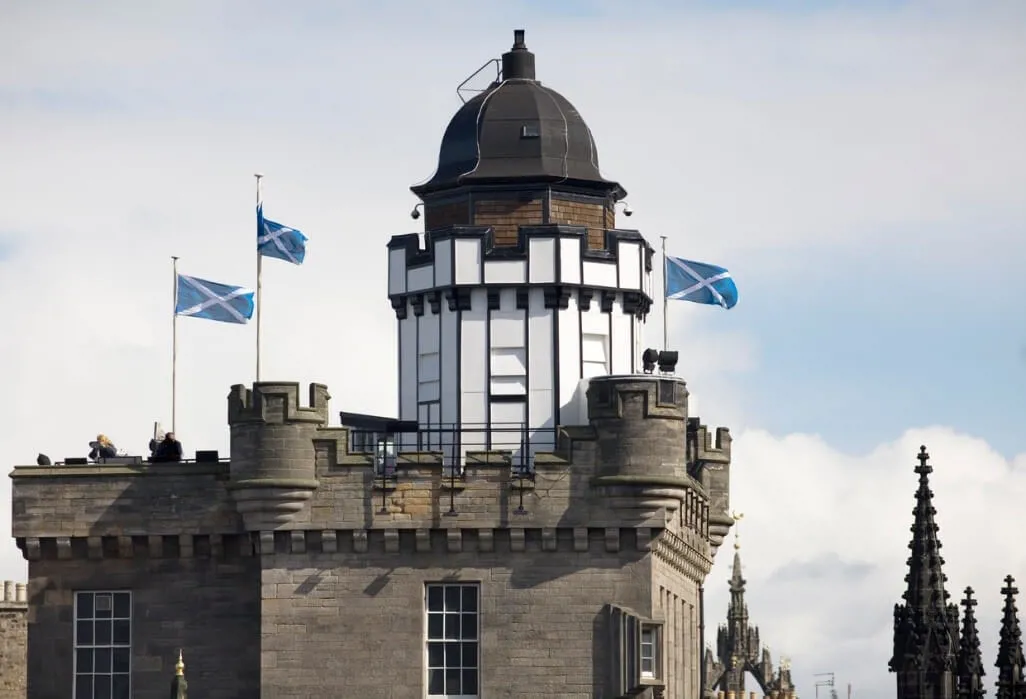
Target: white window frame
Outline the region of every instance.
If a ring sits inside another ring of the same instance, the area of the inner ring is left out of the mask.
[[[114,699],[113,679],[114,675],[127,677],[127,698],[132,696],[131,676],[132,668],[132,627],[133,597],[130,590],[84,590],[74,592],[73,619],[73,637],[74,645],[72,686],[74,699],[85,699],[79,692],[79,677],[92,677],[91,699]],[[96,697],[96,677],[110,677],[109,691]],[[114,603],[115,596],[127,598],[127,614],[116,614],[118,605]],[[121,672],[113,673],[115,655],[121,656],[125,664]],[[99,658],[112,669],[108,672],[98,672],[93,665]],[[91,614],[86,618],[84,600],[91,598]],[[103,632],[97,635],[97,629],[109,621],[110,625],[109,633]],[[88,661],[91,665],[87,671],[79,665]],[[103,600],[109,601],[110,610],[101,609],[104,605]],[[115,628],[122,629],[115,640]]]
[[[663,636],[663,622],[659,620],[642,620],[639,636],[639,667],[642,684],[646,686],[656,685],[661,686],[664,681],[664,665],[665,648]],[[646,646],[650,646],[651,653],[646,656]],[[646,664],[651,661],[651,669],[646,669]]]
[[[424,676],[425,696],[431,699],[479,699],[481,692],[481,586],[479,582],[434,582],[424,584]],[[444,684],[446,673],[451,670],[461,672],[461,684],[466,673],[473,673],[476,677],[476,687],[474,693],[446,693],[447,687],[443,685],[440,692],[433,693],[431,684],[435,671],[441,671]],[[447,655],[451,652],[456,652],[454,648],[458,648],[460,659],[459,665],[449,665]],[[455,607],[448,591],[454,588],[459,590],[459,608]],[[433,602],[435,589],[440,591],[442,607],[438,608]],[[464,610],[469,606],[467,590],[473,590],[473,610]],[[451,621],[456,626],[446,629],[446,622]],[[471,655],[469,662],[465,654],[469,651]],[[441,652],[441,664],[438,664],[439,652]],[[464,621],[471,616],[473,621]]]

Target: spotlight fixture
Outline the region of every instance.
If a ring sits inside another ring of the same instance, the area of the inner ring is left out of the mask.
[[[646,374],[651,374],[654,372],[656,365],[659,361],[659,351],[651,348],[645,350],[642,355],[643,371]]]
[[[659,371],[664,374],[670,374],[674,373],[678,360],[678,351],[659,351],[658,358]]]
[[[420,210],[424,205],[422,202],[415,205],[415,206],[410,213],[411,218],[415,220],[419,219],[421,215]]]
[[[642,357],[643,373],[648,374],[653,374],[658,366],[659,373],[664,374],[673,374],[678,362],[678,351],[661,351],[651,348],[644,350]]]

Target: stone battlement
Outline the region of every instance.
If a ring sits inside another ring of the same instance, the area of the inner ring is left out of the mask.
[[[327,426],[330,396],[325,385],[310,385],[309,405],[302,405],[298,383],[257,383],[251,389],[234,385],[228,397],[232,449],[230,463],[154,464],[97,467],[55,466],[19,466],[13,471],[13,533],[28,558],[53,556],[130,556],[171,539],[187,541],[187,549],[238,536],[294,531],[338,531],[342,532],[535,529],[541,531],[646,527],[673,532],[680,547],[710,565],[719,537],[732,523],[727,512],[730,437],[726,429],[717,430],[714,442],[705,427],[687,416],[687,388],[680,378],[653,375],[595,377],[588,390],[589,425],[560,427],[553,451],[534,455],[529,472],[518,469],[511,450],[464,451],[458,464],[443,451],[399,451],[384,465],[377,454],[353,449],[352,429]]]
[[[21,608],[23,609],[27,608],[27,587],[25,583],[18,583],[14,581],[6,580],[2,582],[2,598],[0,598],[0,610],[4,610]]]
[[[321,384],[311,384],[309,388],[309,406],[303,406],[299,398],[300,386],[298,382],[262,382],[254,384],[252,390],[241,384],[233,385],[228,398],[228,419],[229,425],[245,423],[285,424],[292,423],[305,423],[326,424],[328,420],[328,408],[330,397],[327,387]]]

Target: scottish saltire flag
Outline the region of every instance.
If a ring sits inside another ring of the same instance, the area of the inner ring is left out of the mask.
[[[258,223],[257,240],[258,255],[276,258],[298,265],[304,262],[307,238],[301,231],[283,225],[264,218],[261,203],[257,208],[257,219]]]
[[[189,316],[222,322],[244,324],[252,317],[254,310],[254,292],[246,288],[217,283],[184,275],[178,273],[175,313],[182,316]]]
[[[713,265],[667,256],[665,263],[665,291],[667,299],[682,300],[711,305],[718,305],[726,309],[732,308],[738,302],[738,291],[733,279],[726,269]]]

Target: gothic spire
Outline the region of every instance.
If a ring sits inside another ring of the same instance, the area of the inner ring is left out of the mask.
[[[981,679],[985,674],[981,654],[974,608],[978,603],[973,597],[973,590],[970,586],[965,589],[965,597],[962,601],[964,611],[957,665],[958,683],[958,696],[962,699],[982,699],[986,693]]]
[[[997,699],[1026,699],[1026,683],[1023,678],[1024,660],[1020,628],[1015,601],[1018,590],[1014,585],[1014,578],[1009,574],[1005,579],[1005,586],[1001,591],[1005,598],[997,661],[995,665],[999,671],[997,683]]]
[[[903,594],[904,604],[894,606],[894,652],[889,665],[892,672],[898,673],[898,699],[948,699],[954,695],[954,675],[958,645],[958,607],[947,602],[949,597],[944,585],[946,578],[942,570],[944,561],[940,554],[941,544],[939,540],[929,476],[933,469],[929,462],[929,456],[924,445],[920,450],[915,471],[919,477],[908,562],[907,587]]]

